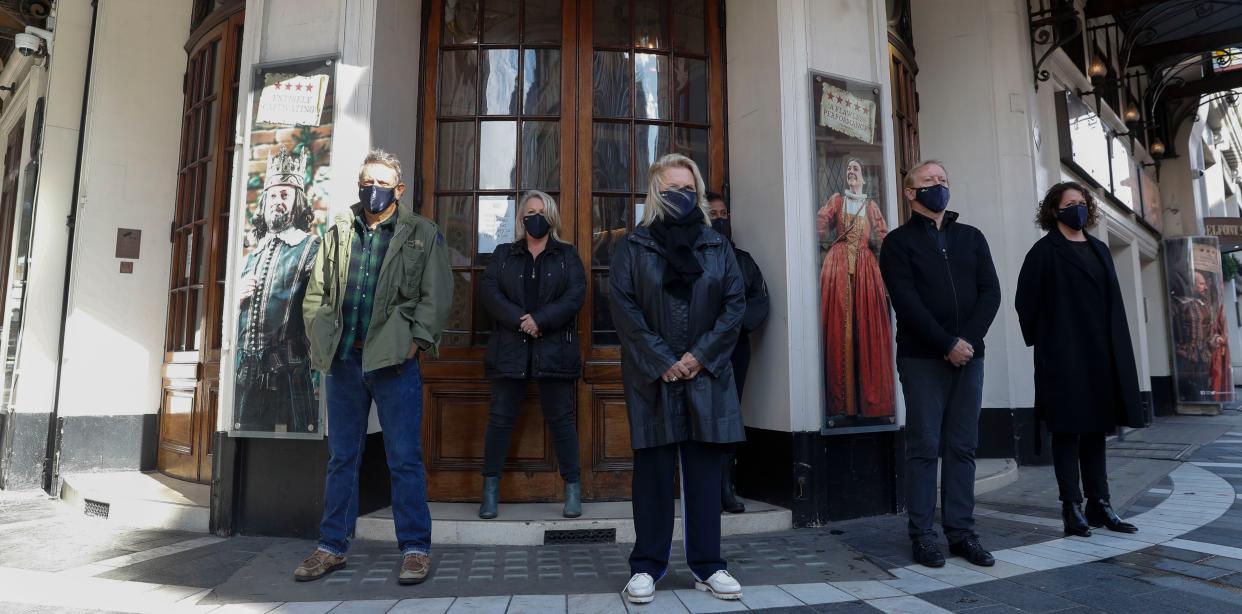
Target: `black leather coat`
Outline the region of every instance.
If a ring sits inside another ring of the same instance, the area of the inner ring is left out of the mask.
[[[718,443],[740,442],[745,438],[731,358],[747,305],[744,280],[730,243],[714,230],[705,228],[693,248],[703,270],[692,286],[688,301],[675,298],[663,287],[666,262],[663,248],[654,240],[648,228],[640,225],[620,242],[612,259],[610,278],[610,309],[621,344],[622,373],[633,449],[640,449],[691,440]],[[688,350],[705,367],[695,379],[667,383],[661,379],[664,373]]]
[[[524,272],[529,253],[523,240],[498,246],[481,280],[480,297],[494,324],[485,355],[485,370],[488,378],[577,378],[581,372],[581,358],[576,329],[576,319],[585,299],[586,291],[585,273],[580,258],[572,245],[551,239],[539,259],[540,275],[537,306],[530,310],[523,307],[525,293]],[[536,338],[523,333],[519,327],[520,317],[529,312],[539,327],[541,335]]]

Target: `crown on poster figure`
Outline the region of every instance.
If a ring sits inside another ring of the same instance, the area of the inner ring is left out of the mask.
[[[290,185],[299,189],[305,189],[307,160],[306,154],[292,154],[282,145],[278,154],[268,156],[266,175],[264,189],[279,185]]]

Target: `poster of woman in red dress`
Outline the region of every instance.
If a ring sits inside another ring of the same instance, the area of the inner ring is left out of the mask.
[[[828,423],[835,426],[841,418],[887,418],[894,414],[893,358],[889,306],[878,263],[880,249],[887,232],[887,225],[877,201],[867,194],[863,159],[846,157],[844,167],[844,190],[832,194],[817,213],[817,230],[821,248],[825,253],[820,270],[821,318],[823,334]]]

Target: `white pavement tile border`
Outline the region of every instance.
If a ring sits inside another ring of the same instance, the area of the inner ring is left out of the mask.
[[[56,573],[0,568],[0,585],[6,586],[5,601],[44,606],[99,609],[139,613],[231,614],[236,613],[311,614],[358,612],[385,612],[389,614],[501,614],[522,612],[604,614],[627,612],[693,614],[862,600],[879,610],[892,614],[946,612],[914,595],[1099,560],[1160,545],[1242,560],[1242,548],[1185,540],[1180,536],[1218,519],[1240,497],[1230,484],[1204,467],[1242,467],[1242,463],[1189,463],[1181,465],[1170,474],[1173,484],[1166,499],[1152,509],[1127,519],[1140,527],[1140,533],[1121,536],[1096,533],[1089,538],[1069,537],[993,552],[998,564],[989,568],[975,567],[954,556],[945,567],[937,569],[911,566],[890,570],[896,579],[881,581],[862,581],[745,587],[742,601],[721,601],[697,590],[658,590],[655,603],[631,607],[617,593],[588,595],[510,596],[328,602],[244,603],[221,605],[201,605],[211,591],[190,587],[101,579],[93,576],[108,570],[217,543],[223,538],[204,537],[99,562]],[[1054,520],[984,509],[981,515],[1046,526],[1061,524]]]

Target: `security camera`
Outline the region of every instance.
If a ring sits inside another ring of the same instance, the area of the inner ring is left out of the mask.
[[[14,39],[16,50],[24,56],[46,57],[50,52],[53,32],[32,26],[27,26],[24,32],[15,34]]]

